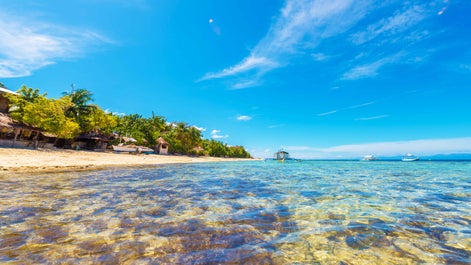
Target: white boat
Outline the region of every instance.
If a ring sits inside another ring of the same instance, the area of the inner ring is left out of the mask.
[[[402,157],[402,161],[407,162],[417,161],[421,158],[415,156],[412,154],[407,154]]]
[[[372,155],[366,155],[360,160],[363,161],[374,161],[379,159]]]
[[[113,149],[115,152],[119,152],[138,153],[142,153],[149,154],[154,152],[154,150],[150,148],[144,146],[128,145],[112,145]]]
[[[285,162],[283,161],[288,160],[290,159],[289,154],[288,152],[281,150],[277,152],[274,155],[274,159],[279,161],[281,162]]]

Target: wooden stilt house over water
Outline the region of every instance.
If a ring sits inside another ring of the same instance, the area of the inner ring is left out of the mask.
[[[284,161],[290,159],[289,154],[288,152],[281,150],[277,152],[274,155],[274,159],[280,161]]]

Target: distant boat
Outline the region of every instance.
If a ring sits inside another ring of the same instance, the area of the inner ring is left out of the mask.
[[[140,153],[149,154],[154,152],[154,150],[150,148],[142,146],[130,145],[113,145],[113,150],[116,152],[121,152],[136,153]]]
[[[274,159],[278,161],[282,162],[286,160],[289,160],[290,159],[289,154],[288,152],[281,150],[277,152],[274,155]]]
[[[372,155],[366,155],[360,160],[363,161],[374,161],[379,159]]]
[[[402,161],[407,162],[417,161],[421,158],[415,156],[412,154],[406,154],[408,155],[404,155],[402,158]]]

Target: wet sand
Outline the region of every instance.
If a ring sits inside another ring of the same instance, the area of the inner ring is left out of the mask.
[[[242,161],[247,159],[213,158],[215,157],[194,157],[184,156],[145,154],[136,155],[134,154],[106,152],[98,152],[86,151],[41,149],[37,150],[9,148],[0,148],[0,174],[12,172],[47,172],[62,171],[91,170],[116,167],[153,166],[167,164],[193,163],[210,162]]]

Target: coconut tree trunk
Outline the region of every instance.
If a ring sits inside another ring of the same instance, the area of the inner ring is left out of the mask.
[[[35,135],[33,139],[34,143],[34,149],[38,149],[38,142],[39,134],[40,134],[38,130],[37,132],[36,130]]]
[[[21,129],[16,128],[15,131],[15,135],[13,140],[12,147],[16,147],[15,146],[17,139],[18,135],[21,133]]]

